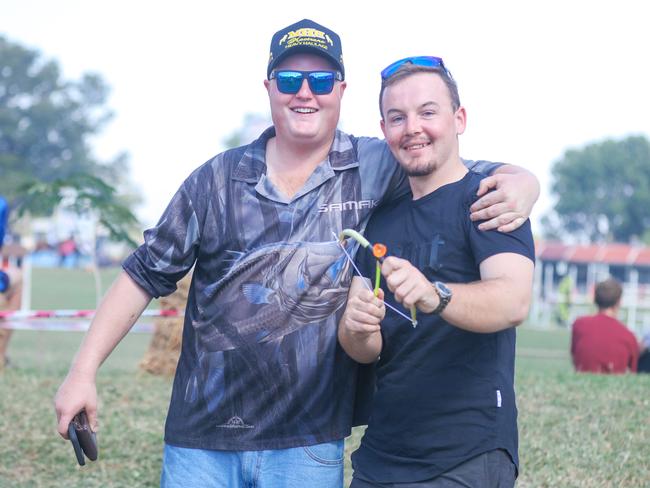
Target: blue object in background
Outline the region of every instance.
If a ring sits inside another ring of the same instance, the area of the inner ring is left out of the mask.
[[[8,217],[8,205],[5,199],[0,195],[0,250],[3,244],[6,228]],[[0,294],[9,288],[9,280],[8,276],[4,271],[0,270]]]
[[[9,278],[7,274],[4,271],[0,270],[0,293],[2,293],[6,291],[9,287]]]
[[[2,247],[6,230],[8,219],[8,213],[9,209],[7,201],[0,195],[0,248]]]

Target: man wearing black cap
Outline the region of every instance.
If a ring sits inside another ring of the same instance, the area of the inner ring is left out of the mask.
[[[307,18],[281,30],[272,37],[266,84],[274,125],[251,144],[221,153],[194,171],[175,194],[157,226],[145,232],[145,243],[124,262],[122,273],[102,303],[68,375],[55,397],[59,433],[65,438],[70,418],[84,407],[95,427],[97,402],[94,377],[99,366],[153,297],[170,294],[187,271],[194,269],[185,317],[182,352],[179,359],[166,426],[162,486],[340,487],[343,480],[343,441],[352,427],[357,366],[337,345],[336,330],[352,275],[349,261],[334,238],[343,228],[363,229],[374,206],[407,190],[407,184],[384,142],[373,138],[356,138],[336,130],[346,84],[340,36]],[[480,212],[496,212],[525,186],[533,191],[517,209],[531,207],[538,191],[537,179],[525,172],[501,180],[507,184],[488,198],[498,206]],[[516,226],[529,212],[516,210],[494,224]],[[475,167],[484,172],[498,166],[483,161]]]
[[[272,38],[267,75],[269,79],[274,68],[289,56],[303,52],[316,54],[330,61],[341,74],[345,76],[341,46],[341,42],[339,36],[325,27],[308,19],[305,19],[277,32]]]

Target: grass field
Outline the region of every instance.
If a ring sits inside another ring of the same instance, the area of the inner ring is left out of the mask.
[[[158,486],[163,429],[171,385],[170,379],[154,377],[139,371],[137,366],[151,338],[148,334],[130,333],[103,366],[97,379],[101,401],[100,460],[82,468],[77,466],[70,444],[57,436],[52,399],[82,338],[81,332],[16,331],[9,350],[13,366],[0,374],[0,487],[133,487]],[[605,376],[577,375],[572,372],[567,352],[569,336],[566,330],[540,330],[525,324],[518,331],[518,346],[516,386],[518,395],[521,469],[517,487],[650,487],[650,394],[650,375]],[[90,308],[94,302],[94,283],[91,276],[68,270],[34,270],[33,308]],[[358,428],[347,441],[346,480],[350,476],[349,454],[358,444],[362,431]],[[103,279],[107,285],[115,271],[108,271]]]

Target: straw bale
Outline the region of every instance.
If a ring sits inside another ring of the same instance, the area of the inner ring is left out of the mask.
[[[154,332],[148,349],[139,365],[141,369],[154,375],[169,376],[174,375],[181,348],[183,324],[183,317],[157,317],[154,321]],[[160,305],[163,310],[172,309],[181,312],[185,311],[191,278],[191,273],[178,282],[176,291],[172,294],[159,300]]]

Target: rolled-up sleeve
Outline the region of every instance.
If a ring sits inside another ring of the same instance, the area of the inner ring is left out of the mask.
[[[144,232],[144,243],[123,262],[123,268],[136,283],[155,298],[168,295],[176,290],[176,283],[186,275],[195,263],[198,254],[205,213],[205,203],[209,196],[211,179],[208,164],[198,169],[183,183],[170,202],[156,226]]]

